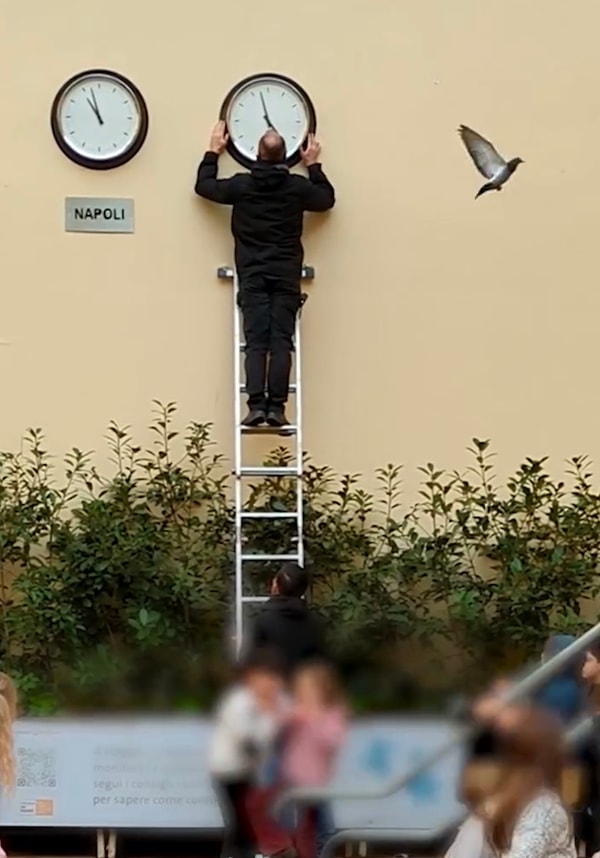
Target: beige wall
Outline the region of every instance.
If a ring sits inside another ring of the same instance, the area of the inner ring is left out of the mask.
[[[216,266],[232,258],[227,214],[198,201],[191,193],[196,167],[223,97],[235,81],[256,71],[277,70],[295,77],[310,93],[317,108],[325,165],[338,190],[339,205],[330,219],[315,220],[307,231],[307,260],[318,268],[305,319],[306,445],[316,459],[341,469],[366,470],[393,459],[413,466],[428,459],[453,467],[464,461],[464,448],[472,436],[492,436],[506,468],[526,454],[598,453],[600,434],[598,395],[600,292],[598,285],[600,195],[596,181],[600,164],[600,6],[593,0],[460,0],[333,0],[273,5],[272,0],[150,3],[146,0],[107,0],[90,6],[77,0],[0,0],[0,66],[2,121],[0,136],[0,321],[2,396],[0,447],[13,446],[26,425],[45,426],[52,449],[97,447],[109,419],[144,427],[154,398],[179,401],[182,417],[214,421],[223,447],[230,450],[231,418],[230,293],[213,277]],[[124,72],[143,90],[151,113],[151,131],[142,153],[127,166],[105,174],[79,169],[60,154],[49,131],[49,107],[59,85],[73,73],[96,65]],[[72,235],[63,233],[64,195],[133,196],[136,204],[135,236]],[[526,162],[503,192],[472,200],[480,180],[455,134],[461,121],[491,137],[506,156],[520,155]]]

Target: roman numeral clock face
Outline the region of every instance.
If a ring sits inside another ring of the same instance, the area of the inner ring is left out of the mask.
[[[143,145],[148,129],[148,112],[142,95],[132,83],[117,73],[101,70],[91,70],[75,76],[62,86],[53,103],[51,114],[51,127],[56,142],[65,155],[79,165],[94,169],[107,169],[122,165],[133,158]]]
[[[314,108],[306,92],[296,83],[290,79],[278,74],[265,73],[248,77],[233,88],[224,101],[219,117],[226,122],[229,135],[228,151],[242,165],[250,167],[256,160],[259,139],[267,130],[272,129],[282,135],[286,143],[287,163],[291,166],[300,160],[300,150],[308,134],[316,131],[316,117]]]

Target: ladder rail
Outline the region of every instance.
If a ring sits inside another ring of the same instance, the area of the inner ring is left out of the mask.
[[[295,331],[295,358],[296,416],[296,457],[297,471],[296,494],[297,532],[297,543],[298,563],[299,567],[304,567],[304,494],[303,471],[304,464],[303,443],[303,417],[302,386],[302,360],[301,327],[302,304],[296,316]]]
[[[294,423],[276,430],[265,427],[255,428],[242,426],[241,396],[247,391],[242,379],[241,361],[245,351],[245,345],[242,341],[242,326],[239,302],[239,282],[236,271],[232,267],[222,266],[217,269],[217,278],[232,282],[233,340],[234,414],[234,523],[234,635],[236,655],[241,651],[244,629],[244,605],[265,602],[269,596],[246,596],[244,590],[244,564],[294,561],[304,566],[303,508],[303,460],[302,395],[301,310],[307,296],[303,295],[294,325],[294,382],[290,384],[290,393],[296,396],[296,418]],[[244,478],[254,476],[296,478],[296,510],[281,513],[253,512],[244,509]],[[273,554],[252,554],[244,551],[244,521],[263,518],[296,520],[295,550]],[[243,438],[253,434],[276,434],[295,439],[295,464],[287,466],[245,466]],[[301,280],[314,280],[314,268],[303,265]]]
[[[235,471],[234,488],[235,526],[235,637],[236,652],[239,656],[242,646],[244,617],[243,593],[243,524],[241,516],[243,505],[243,488],[240,476],[242,455],[241,403],[239,394],[235,394],[234,399],[234,467]],[[241,357],[240,353],[241,331],[241,322],[238,302],[239,298],[239,283],[236,273],[233,277],[233,341],[234,390],[239,392],[241,379]]]

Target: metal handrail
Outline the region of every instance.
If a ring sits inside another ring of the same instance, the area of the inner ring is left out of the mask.
[[[343,799],[354,800],[374,798],[385,798],[401,790],[425,772],[461,744],[474,738],[480,730],[479,724],[466,727],[458,728],[454,736],[405,774],[392,778],[385,785],[368,788],[344,790],[334,787],[306,788],[296,788],[285,791],[275,803],[275,813],[291,802],[309,804],[332,799]],[[546,682],[567,667],[574,657],[584,652],[600,635],[600,622],[586,632],[569,646],[542,664],[538,668],[510,687],[499,698],[499,709],[523,698],[542,687]]]
[[[320,858],[328,858],[335,846],[352,842],[387,843],[398,841],[398,829],[340,829],[325,842]],[[441,840],[449,831],[461,824],[468,813],[463,809],[458,813],[454,813],[435,829],[415,829],[410,832],[410,842],[414,844],[434,843]],[[568,746],[576,745],[590,733],[593,718],[588,717],[581,720],[567,732],[565,738]]]

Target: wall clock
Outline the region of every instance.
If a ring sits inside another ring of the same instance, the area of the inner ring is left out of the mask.
[[[100,170],[115,168],[128,162],[139,152],[145,140],[148,129],[148,110],[142,95],[135,85],[118,73],[101,69],[93,69],[76,74],[62,85],[53,102],[51,110],[51,128],[56,143],[65,155],[80,166]]]
[[[314,107],[309,97],[299,84],[287,77],[276,73],[261,73],[246,78],[235,85],[225,98],[220,113],[220,118],[226,122],[229,135],[228,151],[236,161],[249,168],[256,161],[258,140],[270,127],[279,132],[285,140],[288,155],[287,162],[290,167],[300,161],[300,150],[308,134],[316,131],[316,116]]]

